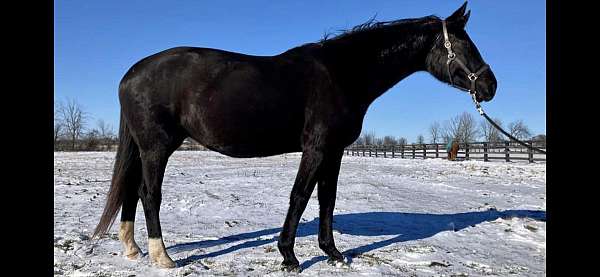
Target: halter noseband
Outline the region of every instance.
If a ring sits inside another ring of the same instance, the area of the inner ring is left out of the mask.
[[[481,73],[490,68],[488,64],[482,65],[480,69],[473,73],[468,68],[456,55],[451,48],[452,44],[449,40],[449,38],[446,26],[445,20],[442,20],[443,27],[444,43],[444,47],[448,50],[447,63],[447,73],[449,77],[451,85],[454,87],[467,92],[471,94],[475,102],[477,102],[475,98],[476,86],[476,81]],[[455,84],[454,84],[452,76],[450,70],[450,64],[455,61],[467,75],[468,80],[471,82],[470,89],[466,89]]]

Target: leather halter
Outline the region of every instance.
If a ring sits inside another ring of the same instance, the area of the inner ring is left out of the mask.
[[[489,65],[487,64],[482,65],[476,72],[472,72],[456,55],[452,50],[452,45],[449,39],[445,20],[442,20],[443,27],[444,43],[444,47],[448,50],[447,63],[447,73],[450,80],[450,84],[454,87],[464,91],[468,92],[474,96],[476,91],[476,82],[480,74],[489,69]],[[455,61],[460,67],[467,75],[467,77],[471,84],[470,89],[466,89],[455,84],[454,84],[452,76],[450,70],[450,64]]]

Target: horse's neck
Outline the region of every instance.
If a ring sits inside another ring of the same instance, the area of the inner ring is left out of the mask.
[[[425,63],[427,54],[430,50],[435,39],[435,33],[429,28],[416,29],[411,33],[410,28],[406,28],[406,33],[402,39],[394,42],[385,42],[390,38],[381,38],[381,41],[372,41],[372,43],[359,43],[357,48],[352,42],[352,37],[347,38],[344,43],[333,43],[331,47],[325,51],[326,55],[326,64],[342,90],[360,97],[367,105],[403,79],[415,72],[425,70]]]

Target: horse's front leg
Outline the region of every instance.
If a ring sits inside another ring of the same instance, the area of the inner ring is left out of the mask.
[[[343,257],[336,247],[334,241],[332,226],[333,213],[335,205],[337,185],[338,177],[344,149],[337,151],[324,160],[318,183],[318,198],[320,207],[319,220],[319,237],[318,235],[319,246],[329,257],[329,263],[334,264],[339,262],[343,263]]]
[[[290,199],[290,203],[286,218],[278,242],[278,248],[284,259],[282,263],[282,269],[286,271],[291,271],[300,272],[299,263],[293,251],[295,241],[296,233],[299,221],[305,209],[317,181],[318,169],[323,160],[324,152],[313,148],[304,150],[301,160],[299,168],[291,194]]]

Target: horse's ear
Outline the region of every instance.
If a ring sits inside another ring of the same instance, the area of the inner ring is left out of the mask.
[[[463,17],[464,25],[466,25],[466,23],[467,23],[470,16],[470,14],[471,10],[470,10],[468,11],[467,11],[465,15]]]
[[[466,24],[470,15],[470,10],[465,14],[467,4],[466,0],[465,3],[453,13],[448,17],[447,16],[446,20],[450,25],[454,25],[463,29]]]

